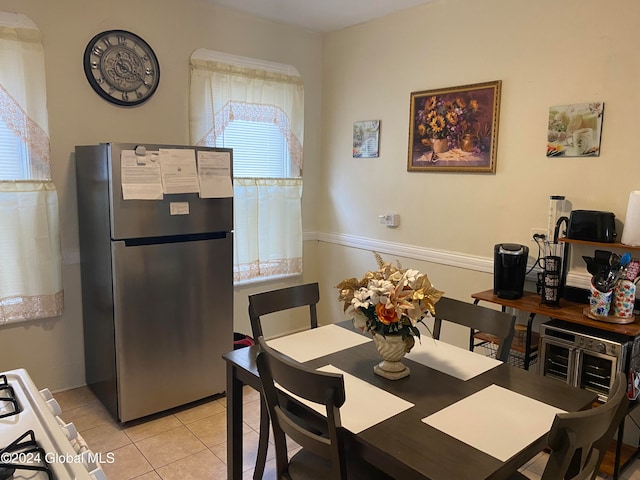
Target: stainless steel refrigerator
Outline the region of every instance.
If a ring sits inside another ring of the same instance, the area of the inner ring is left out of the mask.
[[[180,146],[105,143],[75,148],[81,267],[86,382],[117,420],[125,422],[205,398],[225,391],[225,368],[221,355],[233,348],[233,197],[204,198],[198,193],[165,193],[160,200],[125,198],[123,186],[122,154],[156,152],[162,149],[192,149],[196,155],[212,152],[228,153],[230,177],[232,150]]]

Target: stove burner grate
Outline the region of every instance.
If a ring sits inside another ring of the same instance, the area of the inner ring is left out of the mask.
[[[46,473],[49,480],[54,480],[53,474],[45,458],[46,454],[36,441],[33,430],[29,430],[0,451],[0,480],[9,479],[12,477],[16,470],[40,471]]]
[[[6,375],[0,375],[0,419],[21,413],[22,409],[19,404],[12,386],[9,385]]]

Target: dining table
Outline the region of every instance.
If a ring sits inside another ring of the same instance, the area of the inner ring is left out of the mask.
[[[311,368],[342,373],[345,379],[346,401],[340,410],[349,455],[358,455],[396,479],[409,480],[458,480],[505,479],[546,447],[546,437],[556,413],[590,409],[597,401],[597,394],[431,338],[428,334],[423,335],[402,362],[411,370],[406,378],[390,380],[375,374],[372,367],[382,360],[370,336],[353,327],[351,321],[347,320],[267,341],[270,346]],[[256,362],[260,347],[256,345],[235,350],[224,355],[227,367],[227,458],[228,480],[241,480],[243,472],[243,388],[246,384],[260,392],[261,384]],[[310,415],[317,414],[309,405]]]

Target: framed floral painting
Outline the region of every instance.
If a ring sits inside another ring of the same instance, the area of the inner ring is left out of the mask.
[[[495,172],[501,87],[501,80],[483,83],[432,90],[411,92],[410,109],[408,171]]]

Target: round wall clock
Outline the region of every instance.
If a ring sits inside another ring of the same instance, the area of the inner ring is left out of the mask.
[[[134,106],[143,103],[153,95],[159,84],[160,72],[158,60],[151,47],[139,36],[124,30],[111,30],[100,33],[92,38],[86,46],[83,63],[85,74],[90,85],[103,98],[115,104],[123,106]]]

